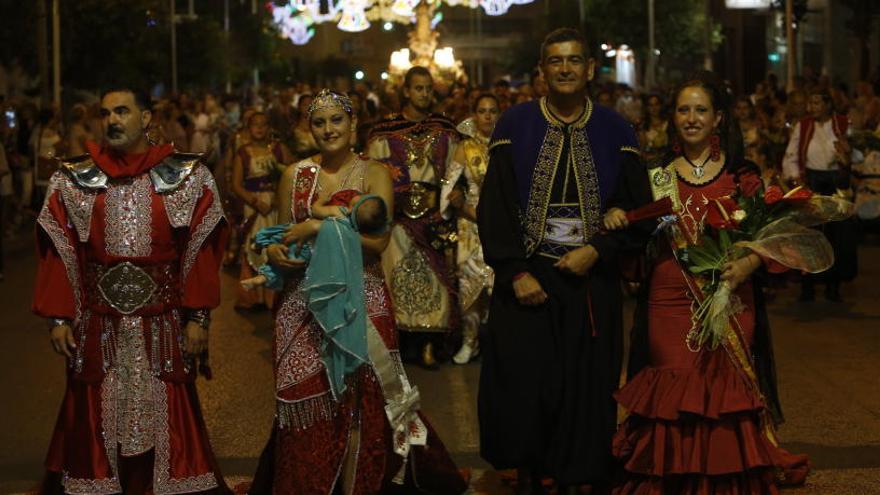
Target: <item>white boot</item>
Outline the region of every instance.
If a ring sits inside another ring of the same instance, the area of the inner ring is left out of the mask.
[[[464,342],[458,352],[454,355],[453,360],[456,364],[460,364],[461,365],[466,364],[473,358],[477,355],[479,351],[478,347],[474,346],[469,342]]]
[[[472,311],[467,311],[462,315],[463,331],[463,342],[461,347],[457,353],[453,356],[453,362],[457,364],[466,364],[479,354],[479,350],[478,331],[480,322],[480,318],[478,314]]]

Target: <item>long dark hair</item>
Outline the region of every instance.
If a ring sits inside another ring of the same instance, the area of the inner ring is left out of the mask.
[[[670,144],[679,142],[678,131],[675,124],[675,118],[678,97],[686,88],[697,87],[704,89],[709,96],[715,112],[721,112],[722,117],[718,127],[721,150],[726,154],[726,161],[725,166],[728,171],[734,172],[742,166],[744,159],[744,151],[742,134],[738,123],[731,113],[731,97],[722,81],[715,73],[708,71],[697,71],[689,76],[675,88],[671,94],[670,102],[672,107],[669,118],[668,134]],[[665,156],[663,165],[670,163],[676,157],[674,149]]]
[[[643,98],[643,108],[645,109],[644,120],[642,123],[642,129],[646,131],[650,130],[652,122],[650,117],[647,113],[647,108],[651,99],[657,99],[661,107],[659,116],[662,121],[664,119],[669,120],[670,117],[669,106],[660,94],[656,93],[648,93]]]

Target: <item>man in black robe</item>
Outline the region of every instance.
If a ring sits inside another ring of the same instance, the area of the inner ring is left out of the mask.
[[[496,279],[485,341],[479,395],[481,455],[498,469],[518,468],[518,493],[541,493],[540,481],[543,476],[553,477],[563,493],[577,493],[581,485],[593,485],[595,494],[607,488],[611,466],[611,438],[616,426],[616,409],[612,394],[619,382],[622,351],[622,302],[617,256],[620,251],[638,249],[643,241],[637,228],[614,234],[601,232],[602,214],[612,205],[628,210],[651,200],[633,129],[615,112],[593,104],[585,89],[596,65],[580,32],[564,28],[549,34],[541,47],[541,68],[551,89],[547,97],[512,107],[500,118],[490,143],[490,161],[478,208],[478,224],[486,261],[495,269]]]

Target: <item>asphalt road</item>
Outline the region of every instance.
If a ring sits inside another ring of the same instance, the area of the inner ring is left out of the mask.
[[[880,494],[880,261],[880,244],[876,241],[860,250],[861,273],[857,281],[843,287],[845,303],[835,304],[819,299],[813,304],[795,303],[796,287],[780,290],[770,306],[782,399],[787,419],[779,433],[786,449],[811,455],[815,470],[805,487],[786,491],[791,494]],[[43,321],[32,316],[29,309],[35,263],[27,232],[7,256],[6,280],[0,283],[0,413],[0,494],[32,490],[42,474],[41,466],[64,386],[62,360],[51,351]],[[211,340],[214,380],[199,382],[199,389],[213,445],[225,474],[236,482],[252,474],[272,421],[271,324],[268,313],[239,313],[232,309],[234,276],[224,273],[224,304],[215,312]],[[463,366],[446,365],[434,373],[410,366],[410,376],[422,392],[424,408],[459,465],[472,469],[474,493],[507,494],[510,490],[478,456],[476,399],[479,364]]]

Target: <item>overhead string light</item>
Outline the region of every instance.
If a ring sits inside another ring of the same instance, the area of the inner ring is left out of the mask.
[[[281,35],[297,44],[306,44],[314,35],[315,25],[334,21],[339,29],[349,32],[362,32],[371,26],[370,20],[382,22],[413,23],[416,15],[416,9],[421,2],[425,1],[435,7],[445,4],[452,6],[464,6],[470,8],[482,8],[487,15],[498,16],[506,14],[511,6],[532,3],[534,0],[290,0],[287,4],[280,6],[270,3],[275,25]],[[435,16],[432,20],[432,30],[442,20],[442,16]]]

